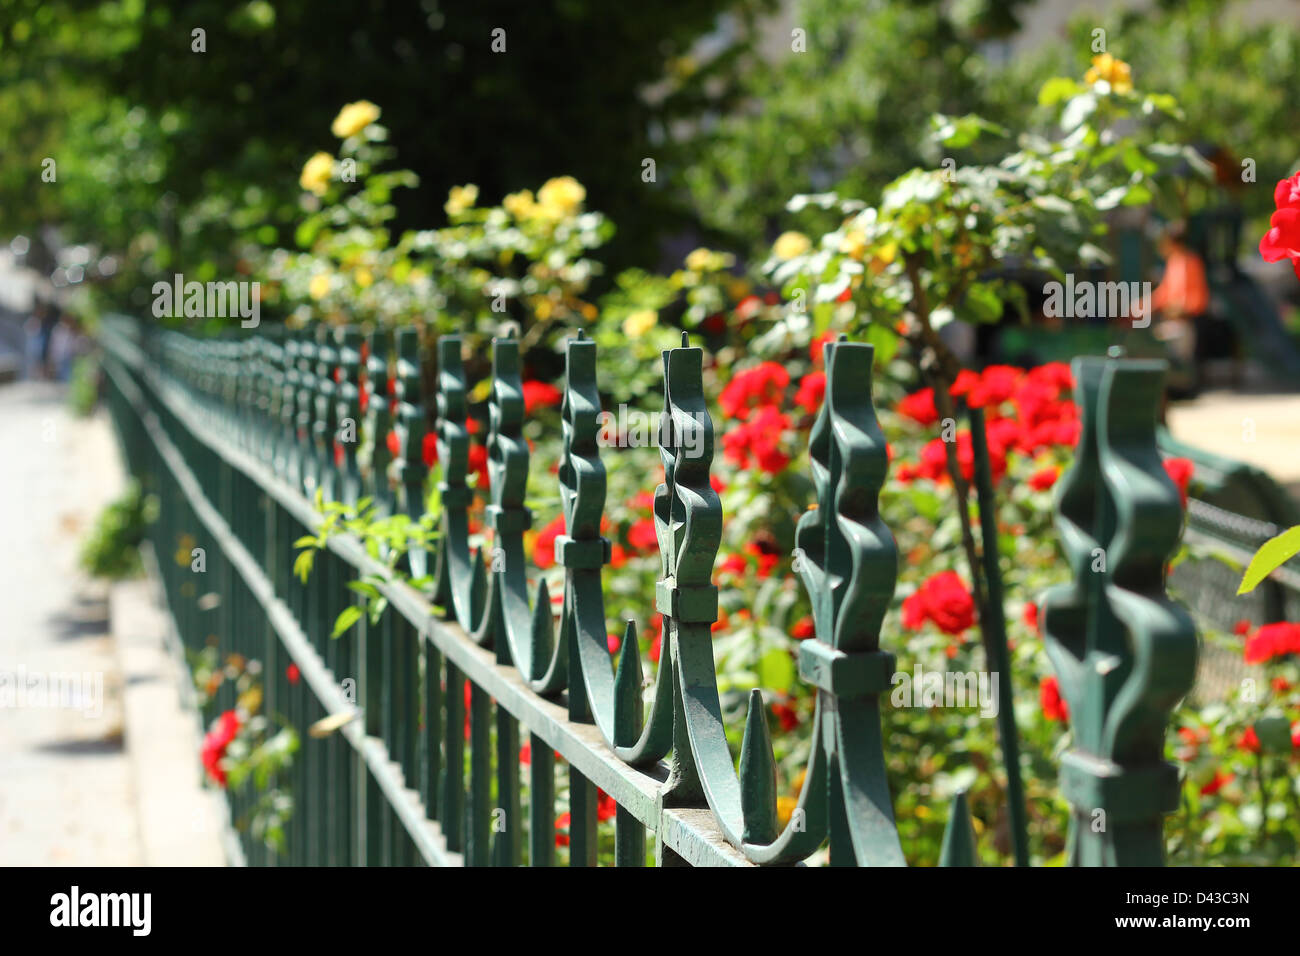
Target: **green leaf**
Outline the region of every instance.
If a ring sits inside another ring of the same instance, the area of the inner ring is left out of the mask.
[[[1073,79],[1066,77],[1053,77],[1046,81],[1039,91],[1038,98],[1038,103],[1043,106],[1051,107],[1070,98],[1078,93],[1080,89],[1079,85]]]
[[[335,622],[331,636],[333,638],[337,638],[349,629],[362,617],[363,613],[362,608],[353,605],[344,609],[338,616]]]
[[[1300,524],[1283,532],[1263,544],[1250,561],[1237,592],[1238,595],[1249,593],[1271,573],[1300,552]]]
[[[293,572],[303,584],[306,584],[310,575],[313,565],[316,551],[312,550],[305,550],[299,554],[295,560],[293,568]]]
[[[292,546],[295,548],[301,548],[314,547],[318,546],[316,536],[312,535],[304,535],[295,541]]]
[[[796,666],[790,654],[784,648],[772,648],[762,655],[758,667],[759,682],[762,687],[781,692],[787,692],[793,687],[796,677]]]
[[[379,590],[374,584],[364,581],[349,581],[345,585],[355,592],[376,600],[381,597]]]
[[[874,346],[876,362],[883,364],[889,362],[897,352],[901,339],[893,329],[874,322],[867,327],[865,337],[867,342]]]

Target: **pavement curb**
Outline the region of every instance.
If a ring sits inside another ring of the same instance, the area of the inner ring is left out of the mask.
[[[157,600],[156,575],[150,573],[144,578],[113,583],[108,597],[111,634],[119,659],[123,683],[122,703],[125,743],[133,781],[144,865],[149,866],[209,866],[240,865],[244,862],[231,826],[228,805],[222,794],[203,785],[198,756],[203,732],[187,670],[178,652],[170,616]],[[146,568],[153,569],[152,554],[145,553]]]

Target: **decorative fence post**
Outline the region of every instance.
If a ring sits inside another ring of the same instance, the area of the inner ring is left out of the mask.
[[[1163,760],[1168,719],[1173,708],[1193,685],[1197,655],[1195,626],[1186,609],[1166,596],[1164,578],[1167,561],[1177,546],[1183,522],[1179,493],[1162,467],[1154,433],[1166,364],[1156,361],[1081,358],[1073,361],[1076,397],[1082,413],[1082,430],[1073,466],[1059,484],[1056,521],[1074,577],[1071,584],[1050,589],[1044,600],[1044,637],[1070,711],[1075,746],[1063,757],[1061,784],[1072,811],[1069,850],[1070,863],[1083,866],[1160,865],[1163,859],[1163,815],[1178,808],[1178,770]]]
[[[386,331],[378,327],[371,330],[368,337],[368,357],[366,361],[366,375],[368,431],[373,438],[370,462],[370,491],[382,513],[391,513],[392,501],[388,470],[392,457],[388,444],[388,436],[392,426],[390,406],[388,361],[391,338]]]
[[[337,437],[336,407],[334,401],[336,390],[335,374],[336,358],[329,326],[320,322],[315,329],[315,353],[316,363],[314,406],[315,414],[311,430],[311,438],[315,454],[317,487],[322,489],[326,501],[336,499],[337,472],[334,457],[334,443]]]
[[[355,326],[337,329],[336,336],[338,365],[340,369],[340,380],[336,389],[337,399],[336,414],[340,431],[336,439],[341,444],[342,458],[340,488],[340,500],[347,505],[354,505],[360,496],[360,475],[357,457],[359,444],[361,409],[360,405],[361,333]]]

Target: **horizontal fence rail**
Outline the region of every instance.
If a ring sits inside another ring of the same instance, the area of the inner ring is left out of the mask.
[[[363,333],[356,328],[268,329],[243,338],[201,339],[113,316],[102,324],[109,402],[132,470],[162,503],[152,534],[162,554],[187,534],[212,549],[201,590],[189,569],[162,560],[163,588],[183,644],[262,661],[267,708],[301,730],[322,722],[339,730],[306,742],[292,766],[294,807],[283,858],[245,836],[245,855],[254,864],[550,865],[556,862],[557,758],[568,766],[569,865],[770,865],[802,862],[827,844],[832,865],[905,865],[886,774],[880,700],[896,670],[880,631],[895,590],[899,555],[877,508],[888,459],[872,401],[873,348],[844,340],[826,345],[827,395],[809,438],[817,504],[797,521],[798,571],[813,601],[815,637],[800,643],[798,673],[817,690],[812,746],[796,811],[783,829],[777,824],[775,766],[761,693],[752,692],[738,768],[727,744],[712,654],[719,593],[711,580],[725,516],[709,478],[715,440],[702,380],[703,351],[688,344],[664,352],[663,480],[653,496],[662,575],[647,604],[663,615],[663,651],[648,694],[632,625],[614,664],[608,648],[602,572],[612,548],[601,532],[606,476],[600,457],[596,344],[580,335],[567,341],[559,485],[565,529],[554,549],[565,578],[558,619],[524,548],[528,459],[518,341],[493,340],[486,520],[493,546],[488,556],[471,546],[468,395],[460,337],[442,336],[426,350],[414,328]],[[1196,661],[1196,634],[1187,612],[1165,594],[1163,570],[1183,528],[1180,499],[1155,450],[1155,420],[1164,372],[1162,362],[1080,358],[1074,368],[1083,427],[1075,464],[1061,483],[1057,520],[1073,577],[1044,600],[1044,636],[1071,711],[1076,741],[1062,761],[1062,788],[1071,806],[1070,861],[1084,865],[1159,864],[1163,815],[1177,806],[1177,775],[1162,758],[1169,712],[1191,687]],[[368,497],[385,513],[424,519],[430,474],[422,458],[427,434],[437,447],[437,545],[409,551],[402,567],[421,588],[396,579],[354,536],[331,535],[305,582],[292,573],[293,542],[319,531],[323,518],[313,499],[351,504]],[[332,623],[351,602],[347,583],[373,579],[389,610],[331,639]],[[971,866],[977,853],[962,795],[952,803],[941,863]],[[598,842],[598,787],[615,806],[612,848]],[[362,422],[370,453],[336,437],[346,423]],[[429,408],[422,389],[425,356],[436,357],[436,392]],[[234,816],[249,813],[254,796],[230,794]],[[285,676],[292,663],[308,693]]]

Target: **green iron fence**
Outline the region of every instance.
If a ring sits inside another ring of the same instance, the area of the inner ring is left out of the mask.
[[[294,804],[283,856],[243,833],[244,855],[253,864],[549,865],[555,863],[556,755],[568,765],[569,865],[758,865],[802,862],[828,843],[831,865],[904,865],[885,769],[880,702],[896,669],[880,627],[895,590],[898,553],[876,507],[888,459],[872,403],[872,347],[843,340],[826,346],[827,394],[809,439],[817,505],[798,520],[799,573],[812,598],[816,637],[800,643],[799,675],[817,689],[812,748],[797,809],[784,829],[777,824],[774,763],[761,694],[753,692],[737,771],[725,736],[711,646],[719,598],[711,579],[724,517],[709,477],[714,438],[702,382],[702,350],[684,345],[664,352],[663,481],[653,499],[663,572],[650,605],[663,615],[663,651],[646,706],[637,641],[625,638],[616,667],[608,651],[602,574],[611,546],[600,534],[606,476],[600,460],[596,345],[580,335],[567,342],[563,450],[558,476],[566,532],[555,547],[565,578],[558,629],[544,582],[530,595],[525,494],[529,465],[517,341],[493,340],[487,519],[495,547],[487,560],[470,547],[466,381],[458,336],[437,339],[435,407],[425,406],[423,352],[415,329],[363,334],[350,326],[203,340],[113,316],[103,326],[109,404],[131,469],[162,503],[152,536],[163,554],[187,533],[210,549],[202,587],[188,566],[160,561],[164,590],[181,642],[263,662],[266,709],[302,731],[324,719],[339,729],[304,745],[291,767]],[[1163,571],[1183,528],[1179,495],[1160,464],[1155,429],[1164,365],[1139,359],[1088,359],[1074,364],[1083,428],[1074,465],[1060,483],[1057,521],[1073,578],[1043,598],[1045,640],[1071,713],[1076,743],[1062,759],[1061,786],[1071,806],[1069,857],[1081,865],[1159,864],[1163,815],[1177,807],[1177,773],[1162,757],[1169,712],[1191,687],[1196,664],[1196,632],[1186,611],[1166,596]],[[388,513],[424,514],[428,474],[419,449],[434,434],[440,468],[437,548],[408,555],[410,576],[433,580],[423,592],[392,578],[380,587],[389,611],[331,640],[331,625],[351,600],[345,583],[386,571],[354,537],[332,536],[306,582],[292,574],[293,543],[322,523],[313,496],[352,502],[369,495]],[[974,834],[960,794],[951,807],[941,862],[952,866],[975,863]],[[380,440],[364,461],[354,441],[335,445],[336,430],[350,419],[374,437],[398,432],[397,459]],[[597,787],[617,804],[612,848],[597,841]],[[363,389],[392,379],[397,402],[362,401]],[[252,812],[255,797],[230,794],[236,820]],[[519,753],[525,737],[532,755],[523,781]],[[1004,702],[1011,698],[1009,674],[1001,674]]]

